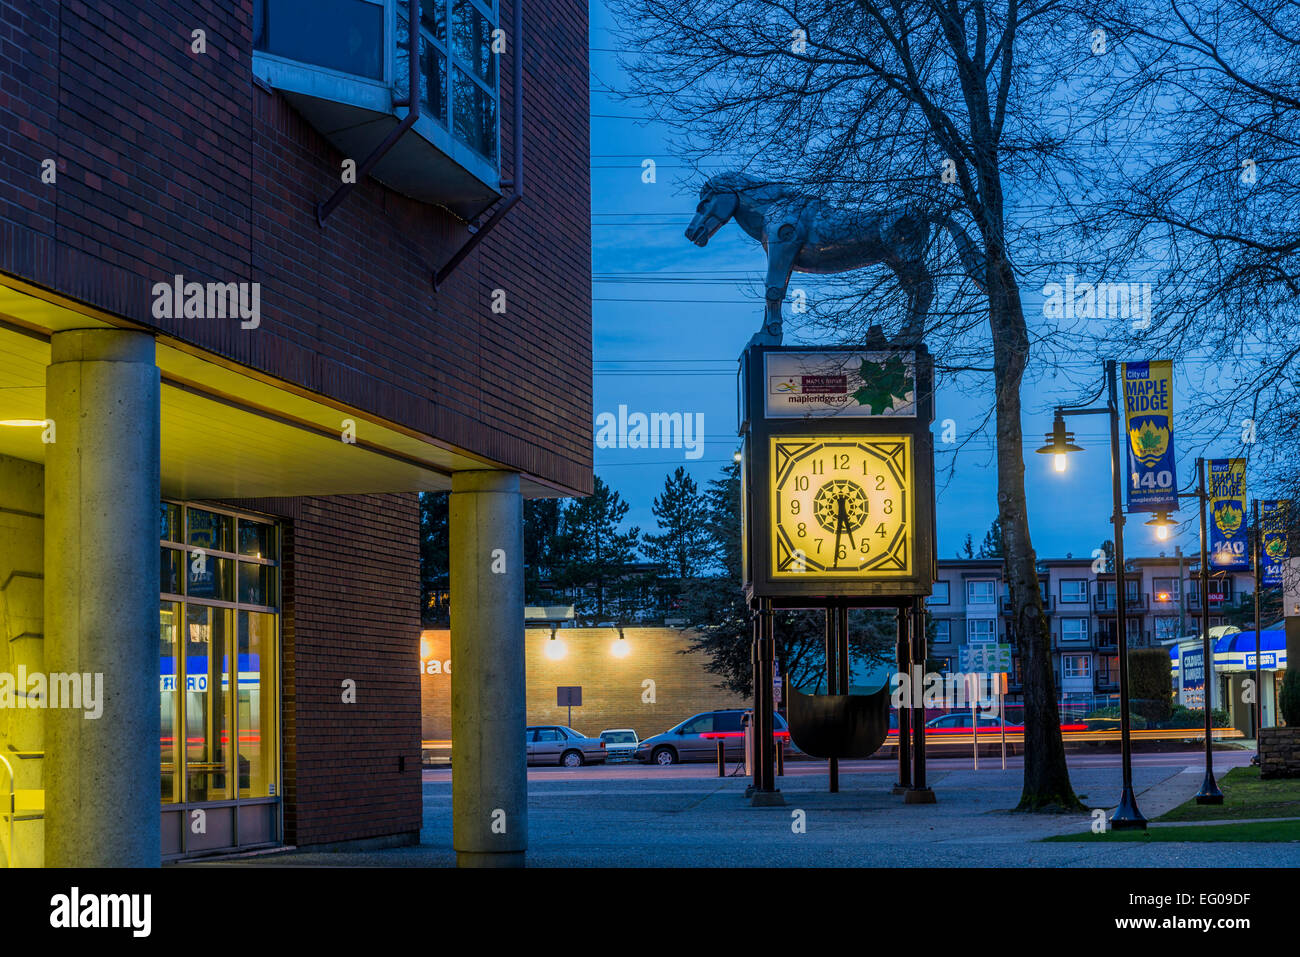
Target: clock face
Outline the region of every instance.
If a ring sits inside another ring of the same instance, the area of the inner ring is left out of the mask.
[[[809,577],[899,578],[913,575],[912,437],[908,436],[773,437],[771,441],[771,574],[773,578]]]

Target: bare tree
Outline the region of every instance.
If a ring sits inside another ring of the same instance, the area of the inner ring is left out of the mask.
[[[933,252],[941,286],[925,334],[943,373],[984,375],[991,379],[996,440],[998,507],[1025,686],[1026,760],[1021,809],[1079,808],[1068,777],[1052,674],[1049,631],[1039,592],[1025,499],[1021,392],[1032,345],[1050,359],[1075,345],[1046,316],[1029,326],[1020,292],[1026,275],[1059,269],[1064,261],[1041,241],[1044,230],[1058,226],[1057,196],[1075,191],[1086,168],[1074,154],[1095,132],[1095,123],[1074,110],[1070,90],[1104,72],[1096,57],[1095,15],[1051,0],[1026,4],[1010,0],[618,0],[627,46],[640,52],[623,63],[634,78],[637,97],[681,134],[681,155],[690,162],[739,166],[760,179],[793,184],[849,208],[880,209],[904,203],[926,209],[934,222],[952,218],[972,233],[985,270],[980,282],[968,282],[948,242]],[[825,286],[802,331],[854,341],[874,322],[898,329],[899,295],[891,277],[882,270]]]

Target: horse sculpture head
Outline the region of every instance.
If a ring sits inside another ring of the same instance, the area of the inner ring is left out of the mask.
[[[695,215],[685,232],[686,239],[703,248],[712,236],[734,216],[740,203],[743,191],[759,184],[754,180],[742,174],[731,172],[718,175],[708,180],[700,190],[700,198]]]

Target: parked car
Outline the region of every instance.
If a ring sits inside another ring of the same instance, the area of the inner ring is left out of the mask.
[[[589,738],[566,726],[533,726],[526,729],[527,760],[529,764],[557,764],[567,767],[579,767],[586,763],[603,763],[606,759],[605,741]]]
[[[926,731],[936,731],[944,733],[970,734],[973,729],[971,713],[963,711],[939,716],[926,723]],[[982,731],[987,729],[995,732],[1000,730],[1002,723],[996,715],[978,714],[978,728]],[[1006,721],[1006,727],[1008,731],[1023,731],[1023,726]]]
[[[744,756],[744,731],[742,719],[747,712],[742,709],[724,709],[695,714],[670,730],[639,742],[634,753],[635,760],[665,766],[683,762],[716,760],[718,739],[724,741],[726,760],[738,760]],[[774,732],[777,738],[789,742],[789,732],[784,717],[776,712]]]
[[[631,760],[639,743],[639,739],[634,729],[607,729],[600,732],[600,740],[604,742],[607,760]]]

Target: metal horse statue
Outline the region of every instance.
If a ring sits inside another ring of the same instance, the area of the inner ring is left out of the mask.
[[[983,289],[985,278],[984,258],[965,231],[948,216],[936,216],[910,204],[867,213],[843,209],[780,184],[765,183],[739,172],[725,172],[708,180],[701,190],[696,213],[686,231],[686,238],[701,247],[733,217],[745,232],[761,243],[768,255],[764,326],[750,343],[778,345],[782,342],[782,306],[792,271],[821,274],[845,272],[882,262],[894,272],[908,297],[907,317],[899,338],[903,341],[920,341],[933,292],[933,278],[925,260],[933,225],[945,227],[953,238],[965,272]]]

